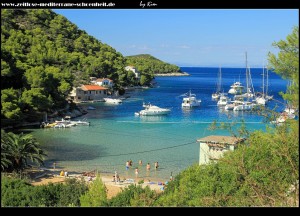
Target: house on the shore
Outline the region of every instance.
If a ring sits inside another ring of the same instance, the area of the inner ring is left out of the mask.
[[[137,81],[139,81],[141,77],[141,73],[133,66],[126,66],[125,69],[127,71],[132,71],[134,74]]]
[[[207,164],[212,161],[216,161],[222,157],[225,152],[229,151],[233,151],[237,148],[239,144],[243,143],[245,139],[229,136],[218,136],[212,135],[196,140],[200,143],[199,160],[199,165],[203,164]]]
[[[97,79],[93,82],[93,83],[100,86],[108,88],[112,88],[114,85],[113,80],[106,78],[99,78]]]
[[[69,96],[75,103],[85,102],[94,101],[103,101],[103,98],[106,97],[108,92],[108,88],[97,85],[82,85],[81,87],[73,88]]]

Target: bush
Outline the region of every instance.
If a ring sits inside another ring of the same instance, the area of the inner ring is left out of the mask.
[[[142,188],[139,184],[138,186],[134,185],[130,185],[126,188],[121,190],[123,191],[118,194],[118,195],[112,198],[109,202],[109,206],[152,206],[157,197],[158,196],[156,192],[152,190],[147,186],[146,188]]]

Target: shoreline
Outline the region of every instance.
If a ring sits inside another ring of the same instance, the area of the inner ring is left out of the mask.
[[[175,72],[173,73],[167,73],[159,74],[161,73],[155,74],[154,73],[155,78],[157,76],[168,76],[166,77],[173,76],[189,76],[191,75],[186,72]]]
[[[132,184],[141,185],[144,189],[147,185],[152,190],[154,190],[159,193],[163,191],[164,183],[169,182],[164,179],[152,177],[147,178],[143,177],[132,178],[123,174],[119,174],[120,178],[120,182],[114,182],[113,179],[114,173],[105,173],[97,172],[100,174],[102,181],[105,185],[107,190],[107,196],[109,199],[115,196],[122,191],[122,188],[125,188]],[[80,179],[84,179],[85,182],[89,183],[95,180],[96,172],[94,171],[88,172],[84,172],[88,175],[83,175],[83,173],[68,170],[68,177],[60,176],[61,169],[51,169],[42,168],[38,169],[32,169],[27,172],[36,172],[36,177],[32,176],[30,179],[33,186],[46,185],[50,183],[64,183],[66,179],[74,178],[79,180]],[[144,179],[143,183],[139,182]]]

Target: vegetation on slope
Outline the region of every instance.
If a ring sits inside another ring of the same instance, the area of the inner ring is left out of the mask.
[[[151,75],[169,73],[181,72],[180,68],[178,66],[164,62],[148,54],[139,54],[141,55],[127,56],[126,58],[127,64],[135,66],[138,70],[145,74],[149,74]]]
[[[121,54],[111,47],[90,36],[64,17],[53,12],[47,9],[32,10],[10,9],[3,9],[1,15],[1,119],[18,120],[33,120],[41,117],[37,114],[45,111],[50,112],[58,108],[64,107],[66,103],[66,98],[72,88],[82,84],[89,83],[89,76],[100,77],[107,77],[113,80],[117,89],[122,86],[131,84],[130,74],[125,69],[125,59]]]

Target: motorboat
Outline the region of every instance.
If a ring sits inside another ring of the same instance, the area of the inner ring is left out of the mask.
[[[218,102],[217,103],[218,106],[226,106],[229,102],[230,104],[231,99],[227,96],[226,95],[225,93],[222,93]]]
[[[87,109],[88,110],[96,110],[96,108],[92,106],[88,106]]]
[[[191,93],[191,91],[188,91],[190,92],[185,94],[186,97],[184,97],[182,103],[182,107],[186,108],[199,107],[201,102],[201,100],[198,100],[196,97],[196,95]]]
[[[121,99],[113,98],[104,98],[104,100],[106,103],[113,104],[117,104],[122,103],[122,100]]]
[[[230,94],[241,94],[243,89],[244,89],[244,86],[242,86],[241,82],[234,82],[229,91],[227,92]]]
[[[165,108],[161,108],[157,106],[153,105],[152,106],[149,102],[149,104],[143,104],[143,106],[145,109],[135,113],[135,115],[140,116],[153,116],[166,115],[170,113],[172,111],[169,109]]]

